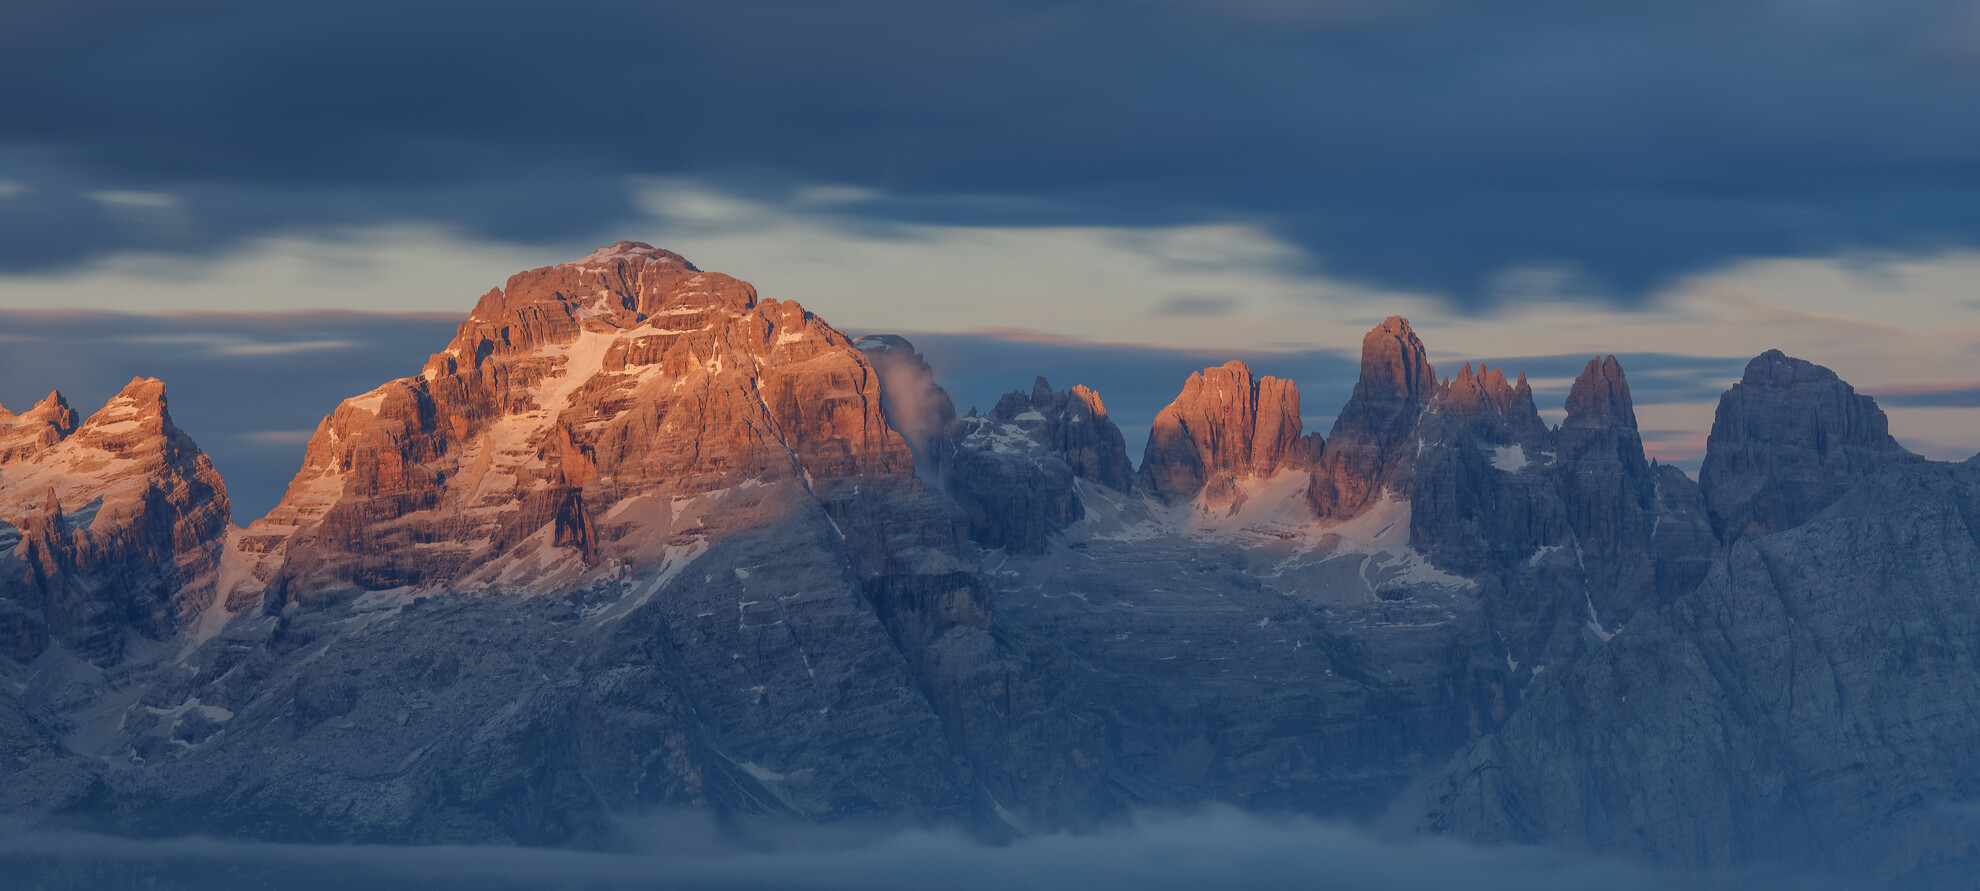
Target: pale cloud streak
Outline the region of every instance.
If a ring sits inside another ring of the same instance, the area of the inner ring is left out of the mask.
[[[642,179],[629,184],[646,221],[592,240],[641,239],[681,252],[702,267],[750,280],[764,297],[798,301],[844,329],[865,332],[1001,332],[1003,337],[1234,352],[1324,350],[1352,356],[1366,330],[1391,313],[1410,317],[1446,375],[1466,361],[1502,364],[1516,374],[1522,357],[1655,353],[1700,356],[1699,368],[1631,368],[1640,391],[1692,393],[1675,401],[1640,399],[1637,412],[1656,456],[1695,467],[1716,394],[1733,381],[1743,360],[1772,347],[1829,366],[1866,394],[1888,393],[1894,433],[1935,459],[1964,458],[1980,447],[1980,407],[1920,395],[1938,387],[1958,388],[1980,347],[1980,251],[1956,250],[1920,255],[1841,253],[1821,259],[1750,259],[1678,280],[1631,309],[1589,291],[1571,269],[1541,266],[1512,269],[1495,280],[1506,297],[1493,312],[1473,313],[1434,295],[1386,289],[1331,276],[1316,258],[1263,225],[1099,226],[964,226],[872,221],[842,214],[843,205],[876,199],[873,190],[825,184],[797,190],[783,200],[725,193],[682,181]],[[587,247],[521,249],[430,227],[401,226],[268,238],[208,261],[161,254],[123,254],[76,273],[0,276],[0,306],[85,308],[143,312],[328,310],[461,312],[516,270],[578,257]],[[342,348],[341,342],[208,343],[207,349],[292,351]],[[1555,374],[1534,379],[1544,414],[1557,418],[1568,379]],[[1653,375],[1718,374],[1689,388],[1659,386]],[[379,369],[381,380],[405,370]]]

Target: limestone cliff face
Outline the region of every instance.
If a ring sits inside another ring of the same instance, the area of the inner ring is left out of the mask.
[[[963,511],[970,537],[986,548],[1011,548],[1020,553],[1038,553],[1045,548],[1046,537],[1084,516],[1074,481],[1080,478],[1125,493],[1133,482],[1123,438],[1097,392],[1080,384],[1061,393],[1040,377],[1029,392],[1011,391],[987,415],[962,418],[956,425],[946,460],[945,489]]]
[[[79,422],[78,416],[58,390],[51,393],[23,414],[16,415],[0,406],[0,464],[30,459],[36,454],[56,444],[75,430]]]
[[[1419,415],[1433,396],[1436,381],[1423,344],[1403,317],[1391,317],[1364,336],[1360,375],[1350,399],[1337,418],[1315,470],[1308,498],[1317,516],[1345,520],[1361,513],[1388,493],[1406,498],[1414,463],[1413,433]]]
[[[1654,467],[1646,461],[1628,384],[1621,365],[1611,356],[1590,361],[1569,392],[1566,418],[1554,434],[1559,488],[1587,577],[1592,606],[1611,628],[1620,627],[1637,613],[1661,606],[1700,583],[1713,551],[1709,526],[1704,523],[1697,485],[1675,468]]]
[[[1550,432],[1540,418],[1523,374],[1512,385],[1499,369],[1473,371],[1467,362],[1457,376],[1440,384],[1417,424],[1413,479],[1410,486],[1412,541],[1448,570],[1468,575],[1526,560],[1540,546],[1561,543],[1566,531],[1565,513],[1544,469],[1554,461]]]
[[[60,394],[53,394],[24,415],[0,415],[0,564],[0,654],[25,662],[55,643],[104,665],[121,658],[129,632],[157,640],[195,629],[214,596],[218,558],[231,521],[224,484],[205,455],[169,418],[163,384],[155,379],[135,379],[98,411],[80,424]]]
[[[1241,360],[1192,374],[1177,397],[1155,417],[1139,476],[1145,491],[1167,502],[1182,502],[1201,495],[1222,505],[1237,497],[1235,483],[1246,478],[1269,478],[1283,469],[1306,469],[1319,457],[1322,447],[1319,435],[1302,436],[1299,392],[1293,382],[1268,376],[1259,377]]]
[[[576,262],[523,272],[484,296],[447,348],[433,356],[422,371],[348,400],[319,426],[300,470],[280,505],[242,536],[254,578],[270,581],[280,597],[299,600],[389,588],[557,590],[658,567],[708,539],[710,521],[684,499],[760,487],[796,486],[835,510],[858,511],[842,496],[863,484],[869,496],[912,487],[913,453],[885,421],[878,373],[845,336],[793,303],[759,299],[748,283],[698,269],[674,253],[624,241]],[[875,560],[893,534],[943,536],[939,512],[908,510],[889,528],[861,527]]]
[[[1871,397],[1860,395],[1830,369],[1771,350],[1750,361],[1742,378],[1720,399],[1700,476],[1713,528],[1726,543],[1796,527],[1834,501],[1857,482],[1888,464],[1922,460],[1900,446],[1889,433],[1887,419]]]
[[[1980,582],[1980,464],[1946,465],[1901,461],[1868,477],[1822,512],[1790,531],[1736,541],[1701,586],[1659,613],[1643,618],[1534,695],[1501,731],[1474,744],[1428,784],[1417,811],[1424,826],[1478,840],[1563,843],[1694,868],[1772,862],[1850,877],[1864,887],[1962,887],[1975,873],[1970,800],[1980,771],[1980,657],[1980,606],[1971,595]]]

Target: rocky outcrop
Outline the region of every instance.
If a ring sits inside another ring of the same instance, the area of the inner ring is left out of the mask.
[[[1364,336],[1360,375],[1350,399],[1338,415],[1315,470],[1308,496],[1316,516],[1342,520],[1358,515],[1388,494],[1406,498],[1415,456],[1413,433],[1419,415],[1433,396],[1436,381],[1422,343],[1403,317],[1391,317]]]
[[[1408,491],[1411,504],[1411,542],[1447,570],[1466,575],[1523,562],[1541,546],[1562,544],[1567,529],[1565,513],[1546,470],[1555,462],[1549,430],[1540,419],[1524,374],[1512,385],[1499,369],[1473,371],[1467,362],[1458,375],[1440,384],[1417,424],[1413,477]]]
[[[1566,666],[1634,620],[1697,585],[1715,550],[1694,483],[1675,469],[1656,468],[1646,461],[1622,367],[1613,357],[1591,360],[1569,393],[1567,418],[1554,430],[1542,423],[1524,375],[1509,383],[1499,369],[1463,370],[1441,385],[1418,422],[1410,505],[1411,543],[1441,569],[1476,580],[1513,661],[1533,668]]]
[[[1498,733],[1472,746],[1430,783],[1420,811],[1423,826],[1477,840],[1564,843],[1699,868],[1770,861],[1909,887],[1952,887],[1971,882],[1974,779],[1980,770],[1980,650],[1980,604],[1971,595],[1980,585],[1980,464],[1944,465],[1898,462],[1870,476],[1804,524],[1773,536],[1740,538],[1700,588],[1653,616],[1646,616],[1535,695]]]
[[[1028,393],[1014,391],[1005,395],[987,415],[962,418],[957,424],[948,458],[945,490],[963,509],[970,537],[986,548],[1008,548],[1032,554],[1044,549],[1046,537],[1079,519],[1084,513],[1073,481],[1082,478],[1121,492],[1131,488],[1132,478],[1122,435],[1110,419],[1098,393],[1080,384],[1065,392],[1055,391],[1042,376]]]
[[[0,465],[28,459],[54,445],[74,431],[79,422],[78,416],[60,392],[51,393],[22,415],[15,415],[0,406]]]
[[[1258,377],[1240,360],[1191,374],[1179,396],[1156,416],[1144,454],[1139,478],[1145,491],[1172,504],[1202,496],[1220,506],[1240,499],[1236,483],[1247,478],[1268,478],[1285,469],[1305,470],[1319,457],[1323,446],[1317,434],[1303,436],[1299,392],[1293,382],[1268,376]]]
[[[1863,478],[1892,463],[1920,460],[1889,435],[1887,419],[1871,397],[1860,395],[1830,369],[1771,350],[1750,361],[1741,380],[1722,397],[1716,413],[1700,475],[1712,525],[1719,538],[1727,543],[1792,528],[1815,515]]]
[[[1438,384],[1414,429],[1413,466],[1407,489],[1410,544],[1440,569],[1478,583],[1478,595],[1511,664],[1518,664],[1505,695],[1515,703],[1524,685],[1539,674],[1571,663],[1586,647],[1590,614],[1585,582],[1565,506],[1556,485],[1553,435],[1541,420],[1524,376],[1510,383],[1500,369],[1473,369],[1468,362],[1457,375]]]
[[[230,508],[223,483],[205,455],[168,415],[164,384],[154,379],[136,379],[80,425],[60,394],[53,394],[28,413],[0,421],[0,448],[8,457],[0,463],[0,654],[24,662],[56,644],[102,665],[121,659],[130,633],[159,640],[196,629],[214,597],[221,547],[230,526]]]

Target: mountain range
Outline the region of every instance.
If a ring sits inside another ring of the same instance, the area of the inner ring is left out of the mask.
[[[1930,463],[1899,446],[1877,404],[1816,363],[1766,351],[1721,399],[1698,480],[1646,458],[1623,367],[1592,357],[1550,427],[1523,376],[1471,365],[1440,377],[1408,321],[1392,317],[1366,334],[1354,392],[1327,434],[1303,429],[1299,388],[1234,361],[1193,374],[1157,417],[1137,465],[1097,391],[1038,380],[982,413],[959,415],[928,362],[903,337],[849,337],[802,307],[643,243],[619,242],[575,262],[521,272],[487,293],[423,369],[347,399],[318,426],[286,495],[266,517],[235,527],[222,478],[170,415],[163,382],[138,378],[86,419],[56,393],[19,415],[0,410],[0,828],[302,841],[610,846],[619,816],[669,808],[823,823],[890,821],[957,828],[993,840],[1108,825],[1142,809],[1226,805],[1365,821],[1482,842],[1560,845],[1699,870],[1788,861],[1874,882],[1928,886],[1971,873],[1980,829],[1980,463]]]

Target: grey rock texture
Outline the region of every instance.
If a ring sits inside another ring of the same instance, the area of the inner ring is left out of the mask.
[[[1741,380],[1722,397],[1716,413],[1700,475],[1713,528],[1722,541],[1730,542],[1792,528],[1815,515],[1863,478],[1892,462],[1919,461],[1889,434],[1887,418],[1871,397],[1863,396],[1827,368],[1771,350],[1750,361]]]
[[[1667,473],[1646,461],[1621,365],[1613,357],[1591,361],[1570,392],[1567,417],[1557,430],[1542,423],[1523,374],[1512,383],[1497,369],[1474,371],[1468,364],[1455,377],[1443,382],[1417,422],[1411,497],[1411,543],[1441,570],[1478,581],[1487,610],[1514,661],[1526,667],[1528,680],[1567,666],[1640,615],[1652,611],[1698,584],[1717,547],[1704,521],[1696,484],[1674,469]]]
[[[1441,384],[1417,423],[1414,479],[1410,489],[1412,542],[1448,571],[1466,575],[1523,562],[1542,546],[1563,544],[1569,533],[1565,513],[1547,468],[1555,463],[1549,429],[1541,420],[1523,374],[1516,385],[1508,383],[1500,369],[1474,373],[1468,362],[1457,376]]]
[[[1204,493],[1222,505],[1239,498],[1235,482],[1251,477],[1269,478],[1283,469],[1307,469],[1319,458],[1323,447],[1319,435],[1302,436],[1299,389],[1292,382],[1268,376],[1257,377],[1244,362],[1234,361],[1190,375],[1180,395],[1155,417],[1139,474],[1144,490],[1167,502],[1185,501]]]
[[[1980,791],[1980,600],[1980,464],[1934,465],[1904,462],[1874,474],[1798,529],[1738,542],[1701,587],[1654,616],[1642,619],[1530,699],[1499,733],[1473,745],[1425,789],[1421,820],[1424,827],[1480,840],[1565,842],[1687,866],[1718,866],[1765,861],[1820,864],[1843,874],[1925,884],[1973,874],[1974,800]]]
[[[1042,376],[1028,393],[1015,390],[1005,395],[987,415],[966,417],[957,422],[946,460],[945,490],[963,509],[970,538],[986,548],[1012,548],[1029,554],[1043,551],[1047,536],[1063,529],[1082,515],[1082,505],[1073,485],[1076,479],[1088,479],[1114,490],[1129,490],[1133,479],[1123,439],[1098,394],[1080,384],[1065,392],[1055,391]]]
[[[1699,584],[1716,548],[1702,508],[1699,486],[1675,468],[1655,466],[1646,461],[1628,384],[1620,364],[1611,356],[1590,362],[1573,385],[1566,403],[1567,415],[1553,435],[1559,488],[1585,572],[1591,606],[1611,628],[1626,625],[1637,613],[1659,608]]]

